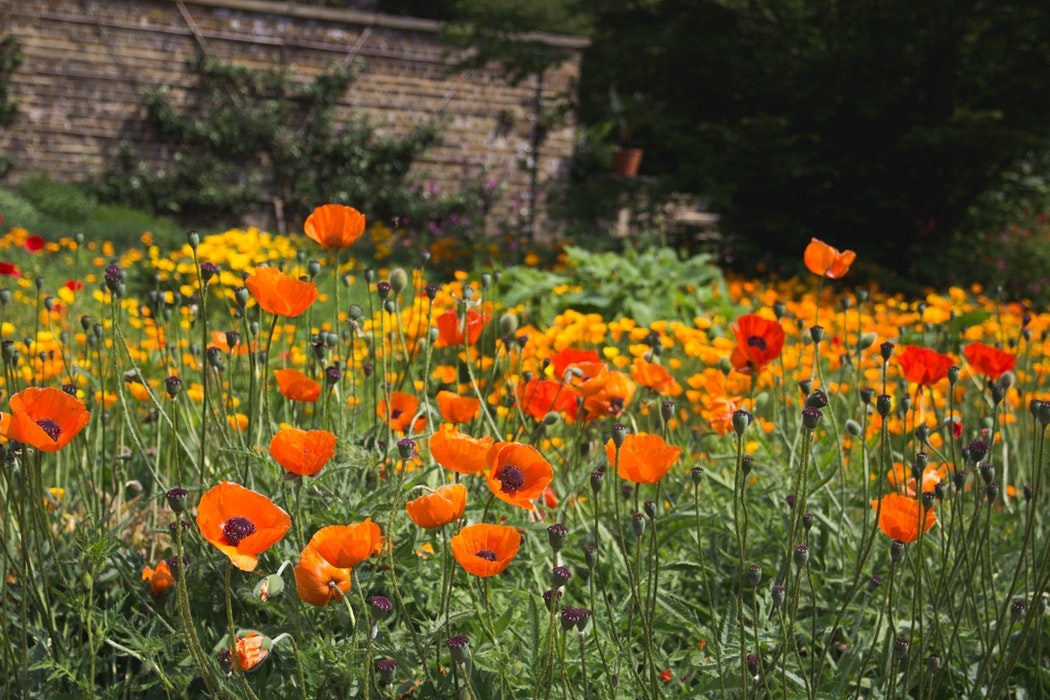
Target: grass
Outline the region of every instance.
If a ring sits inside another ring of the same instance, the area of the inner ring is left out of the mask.
[[[557,271],[389,269],[306,239],[235,230],[171,244],[142,232],[122,242],[48,235],[39,251],[27,230],[14,228],[0,242],[0,260],[17,267],[0,292],[6,440],[1,485],[0,605],[3,697],[474,697],[945,697],[1042,695],[1047,684],[1046,592],[1050,584],[1044,444],[1050,409],[1045,358],[1050,315],[961,287],[909,300],[818,278],[774,283],[731,278],[709,267],[698,285],[633,275],[645,322],[590,299],[586,313],[551,299],[578,298],[627,268],[583,251]],[[300,370],[298,388],[277,384],[276,369]]]

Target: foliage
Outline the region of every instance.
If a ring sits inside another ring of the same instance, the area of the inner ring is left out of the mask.
[[[373,216],[386,219],[405,214],[408,207],[405,184],[412,161],[438,138],[437,125],[420,125],[405,136],[380,137],[372,124],[360,114],[336,123],[335,104],[351,83],[353,72],[349,65],[335,65],[308,85],[297,85],[286,72],[255,70],[200,55],[192,66],[200,81],[185,104],[176,104],[170,87],[161,87],[146,97],[148,120],[174,151],[162,166],[154,166],[131,141],[124,144],[115,156],[112,170],[99,189],[104,201],[121,202],[205,225],[218,221],[235,222],[248,211],[279,202],[285,221],[302,221],[315,202],[368,203]]]
[[[648,105],[647,123],[632,134],[647,149],[643,170],[661,179],[667,191],[697,192],[710,196],[727,232],[742,234],[751,244],[748,258],[788,257],[812,235],[852,247],[870,260],[912,279],[930,279],[939,266],[926,264],[952,240],[981,194],[997,186],[999,174],[1027,153],[1047,150],[1046,122],[1050,111],[1050,45],[1041,29],[1050,19],[1050,6],[1025,2],[975,6],[959,2],[831,3],[808,0],[793,3],[708,0],[703,2],[606,0],[584,3],[594,17],[595,29],[581,75],[581,118],[590,124],[608,118],[608,90],[612,86]]]
[[[665,248],[628,249],[623,252],[597,252],[574,246],[564,248],[564,267],[555,271],[521,267],[509,268],[501,277],[504,288],[503,301],[511,306],[524,305],[532,318],[546,319],[570,309],[583,313],[596,313],[605,319],[624,314],[646,327],[658,320],[678,320],[687,321],[721,306],[719,312],[729,315],[731,307],[725,304],[726,293],[721,272],[706,253],[682,260],[673,250]]]

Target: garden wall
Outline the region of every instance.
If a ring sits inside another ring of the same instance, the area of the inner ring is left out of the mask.
[[[0,150],[20,163],[12,179],[36,171],[67,182],[98,176],[122,139],[155,139],[144,125],[143,94],[153,86],[170,84],[176,97],[197,80],[186,66],[199,50],[261,70],[288,67],[295,81],[309,82],[334,62],[355,61],[359,72],[338,106],[340,117],[359,110],[371,118],[381,132],[399,133],[445,114],[451,117],[439,143],[416,165],[419,173],[443,187],[453,187],[464,177],[476,177],[479,163],[492,167],[492,176],[508,184],[508,201],[528,195],[530,178],[522,164],[530,160],[535,113],[536,80],[531,78],[518,86],[510,86],[496,66],[459,73],[450,69],[457,55],[442,39],[436,22],[264,0],[0,0],[0,32],[15,35],[23,44],[25,62],[13,77],[12,92],[21,105],[15,122],[0,131]],[[565,51],[565,63],[544,75],[542,93],[545,106],[567,95],[578,72],[582,40],[541,34],[534,39]],[[539,186],[562,173],[574,140],[571,125],[550,131],[540,150],[538,176]],[[162,161],[166,155],[165,144],[153,142],[143,151]]]

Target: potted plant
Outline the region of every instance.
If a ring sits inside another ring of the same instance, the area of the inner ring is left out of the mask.
[[[610,104],[610,109],[617,126],[619,139],[618,144],[612,155],[612,167],[614,172],[625,177],[636,177],[644,153],[642,149],[634,146],[631,140],[631,124],[623,101],[615,87],[611,87],[609,92]]]

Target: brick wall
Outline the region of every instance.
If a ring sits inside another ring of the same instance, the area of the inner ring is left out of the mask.
[[[360,70],[336,109],[342,117],[354,110],[365,113],[382,132],[397,133],[445,114],[450,118],[439,143],[417,165],[418,174],[448,189],[477,169],[463,166],[484,163],[508,186],[508,197],[527,195],[530,177],[520,164],[530,159],[536,83],[533,78],[516,87],[508,85],[496,67],[459,73],[449,70],[454,58],[434,22],[345,10],[309,7],[273,0],[0,0],[0,31],[20,38],[26,60],[13,77],[13,95],[21,102],[16,122],[0,131],[0,149],[21,164],[12,180],[34,171],[65,181],[85,180],[100,173],[121,139],[144,140],[142,96],[153,85],[171,85],[175,95],[196,83],[186,64],[201,48],[222,59],[261,69],[289,68],[295,81],[309,82],[334,62],[356,60]],[[535,39],[565,50],[566,62],[545,74],[542,88],[546,105],[568,94],[579,69],[580,40],[540,35]],[[540,150],[539,187],[561,174],[572,147],[571,125],[551,131]],[[155,143],[144,151],[163,159],[164,143]],[[509,128],[499,122],[509,116]]]

